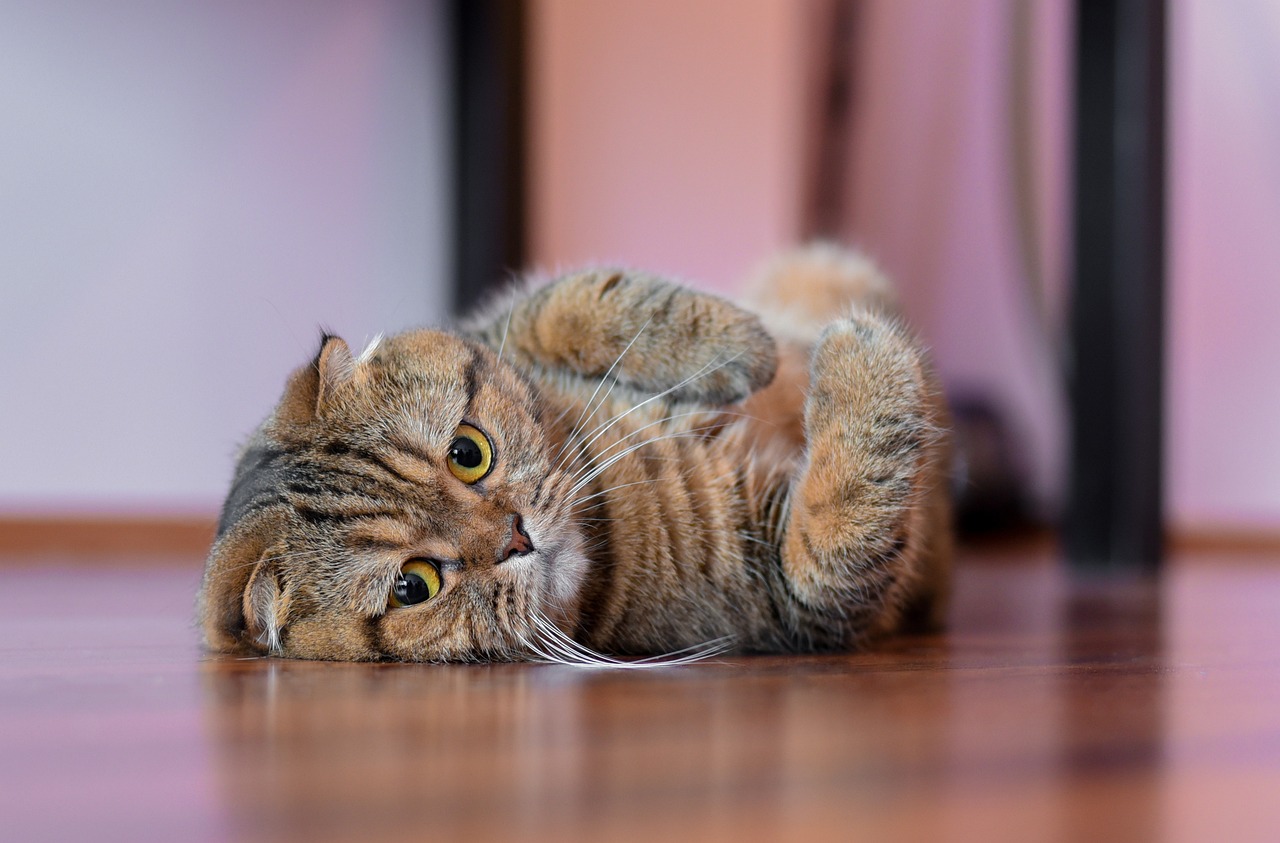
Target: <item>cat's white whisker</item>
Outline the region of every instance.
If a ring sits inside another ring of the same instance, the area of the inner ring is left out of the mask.
[[[571,429],[576,432],[585,419],[590,417],[590,413],[594,413],[592,405],[605,382],[609,381],[614,370],[652,322],[652,314],[617,356],[600,380],[592,394],[584,406],[582,413]],[[572,433],[557,456],[558,457],[564,453],[564,449],[573,439]],[[615,379],[602,401],[606,400],[616,383]]]
[[[702,434],[715,430],[716,425],[709,425],[673,431],[644,440],[627,447],[626,453],[634,452],[637,446],[641,447],[668,439],[687,438],[699,438]],[[599,452],[595,457],[602,457],[641,431],[637,431],[618,440]],[[592,471],[598,464],[589,462],[572,477],[570,481],[575,481]],[[646,460],[661,462],[677,461],[679,457],[670,457],[657,454],[645,455]]]
[[[635,405],[628,410],[618,414],[602,423],[592,430],[583,434],[579,434],[579,428],[584,420],[581,416],[566,440],[566,446],[576,440],[581,443],[568,456],[581,453],[615,424],[631,413],[656,400],[662,399],[687,385],[728,365],[741,356],[741,351],[721,361],[718,357],[710,361],[682,381],[662,391]],[[616,380],[597,408],[603,407],[604,402],[616,384]],[[561,447],[560,455],[564,454],[565,445]],[[620,354],[614,365],[622,359]],[[632,344],[638,339],[638,335],[632,340]],[[597,386],[597,393],[603,382]],[[582,440],[589,436],[590,440]],[[590,414],[594,415],[594,408]],[[595,398],[594,392],[591,400]],[[591,401],[586,405],[590,407]],[[563,459],[559,462],[563,464]]]
[[[653,427],[668,424],[677,420],[687,418],[705,417],[713,415],[706,410],[697,410],[688,412],[664,416],[642,426],[615,441],[594,455],[598,457],[607,453],[613,448]],[[706,425],[698,427],[685,430],[703,432],[715,429],[716,425]],[[584,449],[595,441],[594,436],[591,441],[582,443],[581,449]]]
[[[668,434],[632,444],[622,451],[611,456],[600,464],[593,466],[591,471],[585,476],[575,481],[569,493],[571,497],[619,461],[639,450],[660,441],[684,438],[695,438],[699,436],[698,431],[682,431]]]
[[[661,478],[654,477],[642,480],[625,483],[606,488],[583,497],[577,498],[573,498],[570,508],[571,511],[584,504],[595,499],[605,497],[621,489],[660,482]]]
[[[646,405],[655,399],[663,397],[660,393],[632,406],[626,410],[604,419],[588,431],[582,431],[575,428],[571,436],[575,449],[574,453],[580,454],[590,447],[598,438],[624,417]],[[668,420],[686,415],[705,413],[707,410],[699,410],[692,413],[676,416],[666,415],[654,423],[662,423]],[[592,411],[592,417],[595,412],[603,408],[603,403]]]
[[[535,637],[524,642],[534,655],[548,662],[569,666],[620,669],[645,669],[680,666],[701,662],[730,651],[733,647],[733,640],[727,637],[679,649],[668,653],[632,660],[615,658],[595,651],[570,637],[539,612],[535,611],[530,615],[533,622]]]
[[[501,361],[505,347],[512,317],[516,306],[520,298],[513,293],[511,305],[508,312],[501,341],[497,354],[497,358]]]
[[[629,409],[616,415],[610,420],[602,425],[595,434],[579,448],[579,452],[588,448],[603,434],[632,413],[654,402],[662,399],[676,392],[694,381],[728,365],[741,356],[741,352],[722,361],[714,360],[706,364],[702,368],[678,383],[636,404]]]

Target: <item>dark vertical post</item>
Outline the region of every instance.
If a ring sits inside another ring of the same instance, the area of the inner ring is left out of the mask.
[[[1074,293],[1071,316],[1071,473],[1063,540],[1072,565],[1085,569],[1154,570],[1160,563],[1162,544],[1162,442],[1165,185],[1165,58],[1166,10],[1163,0],[1077,0],[1075,209],[1074,214]]]
[[[466,311],[512,271],[521,269],[526,259],[524,214],[525,136],[525,6],[522,0],[452,0],[449,7],[453,54],[453,140],[454,312]]]

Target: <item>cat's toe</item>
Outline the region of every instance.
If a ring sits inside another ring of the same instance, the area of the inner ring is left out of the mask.
[[[812,383],[811,400],[836,402],[854,411],[886,403],[901,411],[918,410],[926,398],[926,375],[921,353],[908,332],[896,319],[869,311],[859,311],[829,325],[824,331],[815,350],[811,364]]]

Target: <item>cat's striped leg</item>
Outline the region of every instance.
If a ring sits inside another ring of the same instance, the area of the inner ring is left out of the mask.
[[[833,323],[818,341],[811,364],[811,386],[805,410],[807,449],[806,460],[792,488],[780,557],[800,637],[818,646],[847,646],[895,625],[900,612],[916,592],[923,558],[935,543],[929,532],[949,527],[935,523],[923,503],[940,479],[940,438],[924,357],[904,329],[884,316],[863,313]]]

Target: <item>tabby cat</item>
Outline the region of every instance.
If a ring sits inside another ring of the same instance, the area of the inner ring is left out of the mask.
[[[751,652],[851,649],[904,626],[937,626],[946,610],[950,549],[944,412],[922,351],[892,314],[893,292],[871,262],[831,246],[813,246],[779,257],[759,274],[754,301],[763,318],[724,300],[641,272],[597,269],[568,274],[539,289],[515,292],[453,333],[418,329],[371,345],[357,356],[340,337],[325,336],[313,361],[294,372],[277,407],[241,452],[200,589],[198,614],[206,644],[211,650],[312,659],[454,661],[531,659],[590,664],[668,663],[730,649]]]

